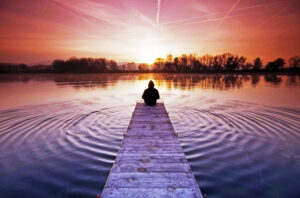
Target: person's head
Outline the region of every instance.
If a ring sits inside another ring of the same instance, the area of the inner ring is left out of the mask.
[[[154,83],[151,79],[148,84],[149,89],[150,88],[154,88]]]

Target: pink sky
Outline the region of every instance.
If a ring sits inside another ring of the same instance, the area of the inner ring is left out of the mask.
[[[220,53],[229,52],[247,56],[250,61],[257,56],[261,56],[265,62],[280,57],[287,59],[296,55],[300,55],[300,0],[153,0],[21,0],[1,0],[0,5],[0,62],[15,62],[34,63],[46,61],[50,62],[54,59],[66,59],[72,56],[81,57],[104,57],[122,62],[126,61],[145,62],[153,62],[157,56],[163,57],[167,54],[179,55],[183,53],[210,54],[214,55]]]

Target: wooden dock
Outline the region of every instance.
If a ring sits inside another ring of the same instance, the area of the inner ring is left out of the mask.
[[[155,106],[147,106],[142,103],[137,103],[126,134],[114,164],[111,170],[100,198],[106,198],[110,197],[117,198],[138,198],[174,197],[187,198],[189,197],[202,198],[200,190],[178,140],[167,112],[163,103],[160,103]]]

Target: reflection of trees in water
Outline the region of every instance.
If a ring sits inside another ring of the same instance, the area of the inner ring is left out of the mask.
[[[201,74],[203,75],[195,74],[186,74],[182,75],[174,74],[160,74],[153,79],[157,81],[158,86],[167,88],[168,90],[177,89],[188,90],[198,88],[203,89],[225,90],[238,88],[242,88],[244,84],[252,79],[252,84],[256,85],[260,79],[258,75],[251,75],[223,74]]]
[[[274,74],[270,74],[272,75],[265,75],[264,78],[266,82],[269,82],[273,84],[274,85],[280,85],[281,81],[282,83],[282,78]]]
[[[260,79],[259,75],[251,75],[251,83],[254,87],[255,86],[260,82]]]
[[[297,76],[295,75],[291,76],[288,76],[286,81],[286,85],[290,87],[293,87],[300,86],[300,75]]]
[[[156,86],[165,88],[169,90],[177,89],[188,90],[198,88],[203,89],[226,90],[231,89],[242,88],[247,82],[254,86],[260,83],[261,79],[268,83],[278,86],[283,82],[287,86],[300,86],[300,75],[279,75],[273,74],[265,75],[245,74],[241,75],[235,74],[156,74],[149,74],[28,74],[6,75],[1,75],[0,82],[22,82],[26,83],[32,81],[46,81],[55,82],[59,86],[71,86],[77,89],[81,88],[86,89],[103,88],[116,85],[119,82],[127,81],[129,83],[133,83],[137,81],[144,81],[151,79],[155,80]],[[145,88],[148,84],[145,82]]]
[[[13,74],[9,75],[0,75],[0,82],[20,82],[27,83],[31,81],[45,82],[49,81],[50,82],[55,82],[59,86],[71,86],[77,89],[82,88],[91,88],[104,87],[113,86],[117,81],[128,80],[135,81],[133,80],[138,80],[138,76],[134,75],[126,74]]]

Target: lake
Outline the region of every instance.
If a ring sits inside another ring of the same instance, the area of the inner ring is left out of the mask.
[[[244,75],[228,74],[224,75],[208,74],[38,74],[23,74],[21,75],[0,75],[0,187],[0,197],[94,197],[101,193],[131,118],[136,102],[141,101],[141,96],[149,80],[153,79],[165,105],[175,129],[179,136],[179,140],[202,192],[210,198],[225,197],[296,197],[300,197],[299,181],[300,173],[300,75]]]

